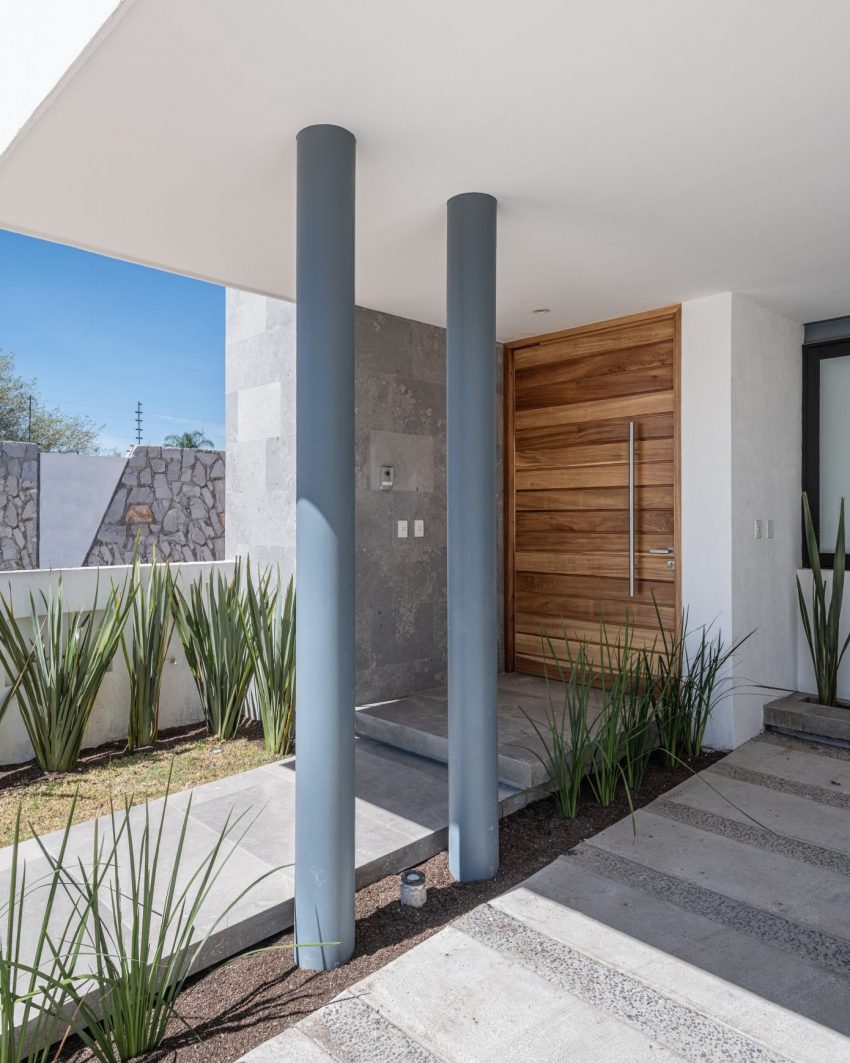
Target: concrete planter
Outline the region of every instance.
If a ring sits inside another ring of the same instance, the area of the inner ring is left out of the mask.
[[[768,703],[764,706],[764,724],[766,728],[804,737],[810,737],[850,744],[850,705],[828,706],[819,703],[815,700],[816,695],[796,692]]]

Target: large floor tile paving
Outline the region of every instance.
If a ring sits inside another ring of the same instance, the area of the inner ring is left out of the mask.
[[[842,810],[822,800],[822,789],[850,784],[848,758],[795,745],[783,746],[772,737],[752,741],[724,761],[566,854],[517,888],[476,909],[349,990],[299,1024],[245,1057],[247,1063],[294,1059],[348,1061],[389,1059],[489,1061],[676,1059],[720,1063],[850,1063],[850,929],[846,833],[836,816]],[[822,811],[836,828],[836,848],[817,816]]]
[[[546,733],[548,720],[552,712],[559,718],[563,708],[563,683],[538,677],[512,673],[499,675],[497,701],[499,744],[499,778],[503,784],[520,789],[540,788],[547,782],[547,771],[539,756],[546,751],[533,725]],[[444,763],[448,761],[448,708],[446,687],[440,687],[393,701],[359,707],[356,716],[356,727],[359,734]]]

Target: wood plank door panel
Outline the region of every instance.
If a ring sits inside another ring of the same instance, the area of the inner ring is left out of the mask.
[[[549,644],[557,651],[586,644],[592,660],[600,661],[599,626],[603,619],[611,635],[627,621],[632,625],[634,644],[651,649],[658,638],[658,617],[671,630],[679,614],[679,459],[678,396],[680,307],[669,308],[505,345],[506,667],[537,674],[544,671]],[[634,477],[635,591],[629,594],[629,421],[635,424]],[[656,552],[673,547],[672,556]]]

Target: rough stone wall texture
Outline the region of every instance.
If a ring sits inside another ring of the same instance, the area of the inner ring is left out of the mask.
[[[155,551],[157,558],[178,561],[204,561],[223,560],[224,554],[225,495],[225,455],[218,451],[142,446],[133,449],[84,562],[86,566],[125,564],[131,562],[138,536],[140,559],[149,561]]]
[[[38,502],[39,480],[39,449],[36,444],[13,442],[0,442],[0,570],[4,571],[36,568],[38,564]]]
[[[356,309],[355,394],[357,698],[359,704],[399,697],[446,682],[446,538],[445,331],[440,328],[365,309]],[[275,299],[229,290],[227,294],[227,557],[249,554],[262,562],[278,562],[285,573],[293,570],[295,555],[295,306]],[[498,531],[499,557],[494,574],[502,601],[502,503],[500,474],[493,512]],[[378,473],[382,464],[394,467],[394,487],[381,491]],[[501,389],[497,395],[499,460],[501,466]],[[398,520],[408,520],[408,538],[397,538]],[[414,537],[414,520],[424,521],[424,536]],[[503,660],[501,622],[499,656]],[[500,347],[493,355],[501,363]]]

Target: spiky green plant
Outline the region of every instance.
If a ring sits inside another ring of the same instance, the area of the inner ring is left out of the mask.
[[[799,576],[797,580],[798,601],[802,622],[814,669],[818,702],[830,706],[837,705],[838,670],[850,640],[850,635],[841,643],[839,631],[844,589],[846,555],[845,546],[844,498],[841,499],[832,573],[831,591],[827,605],[826,583],[821,570],[819,550],[807,495],[804,491],[802,498],[806,544],[812,573],[811,612],[807,604]]]
[[[82,951],[92,957],[87,983],[74,994],[75,1030],[95,1057],[103,1063],[133,1059],[155,1049],[161,1043],[171,1018],[178,1015],[177,999],[209,939],[239,902],[279,868],[272,868],[248,883],[225,903],[210,911],[212,890],[256,817],[248,819],[248,811],[229,815],[206,853],[194,867],[186,868],[185,845],[191,818],[191,796],[184,811],[175,849],[163,847],[171,830],[167,794],[156,816],[147,802],[133,811],[129,800],[121,813],[112,812],[105,845],[96,820],[91,857],[71,865],[55,858],[43,844],[41,850],[76,906],[87,914]]]
[[[687,609],[683,611],[675,630],[669,631],[665,628],[656,602],[659,630],[659,636],[652,653],[646,653],[646,667],[653,693],[653,711],[659,746],[667,765],[674,768],[681,757],[695,757],[701,753],[706,729],[713,712],[721,701],[732,694],[735,684],[729,666],[741,647],[752,635],[753,631],[730,645],[726,645],[721,631],[712,634],[712,624],[690,630]]]
[[[547,707],[544,721],[539,723],[524,709],[520,708],[538,740],[539,745],[526,747],[542,764],[552,788],[558,814],[564,819],[574,819],[578,813],[582,784],[593,763],[595,741],[591,734],[589,716],[593,687],[593,668],[583,643],[574,652],[564,632],[567,660],[562,663],[555,652],[551,638],[543,635],[544,653],[548,648],[548,657],[561,685],[562,699],[560,706],[555,705],[548,673],[549,662],[547,659]]]
[[[600,663],[599,685],[601,708],[593,727],[594,755],[588,781],[597,802],[604,807],[612,804],[621,781],[636,782],[641,776],[641,762],[647,754],[645,746],[649,726],[642,716],[644,707],[642,699],[633,703],[640,681],[638,673],[640,655],[635,646],[632,626],[627,620],[614,639],[610,638],[604,618],[600,622]]]
[[[294,737],[295,703],[295,599],[294,579],[290,577],[285,594],[281,596],[279,573],[269,568],[255,581],[251,580],[250,563],[246,575],[246,592],[241,613],[244,633],[252,657],[254,682],[249,696],[262,721],[265,750],[277,756],[288,756],[292,751]]]
[[[76,805],[73,798],[52,868],[33,882],[28,874],[27,863],[21,852],[21,808],[17,811],[9,866],[7,895],[0,898],[0,1063],[46,1063],[56,1055],[51,1046],[67,1032],[76,989],[77,967],[84,942],[88,911],[85,900],[78,898],[67,908],[62,872]]]
[[[248,642],[244,636],[242,616],[244,608],[245,586],[241,562],[237,560],[230,579],[219,570],[212,572],[208,578],[192,583],[186,595],[177,584],[174,596],[174,617],[186,658],[199,694],[210,734],[222,740],[234,738],[240,725],[253,672],[253,662]]]
[[[123,589],[113,585],[102,610],[98,616],[99,575],[91,610],[68,610],[64,604],[61,578],[41,598],[43,618],[39,614],[34,595],[29,594],[32,639],[26,637],[16,619],[11,596],[0,595],[0,664],[13,680],[18,680],[17,704],[39,766],[46,772],[62,773],[72,770],[78,761],[85,730],[104,676],[118,647],[132,599]]]
[[[146,584],[142,582],[139,558],[135,557],[130,578],[132,605],[132,631],[129,640],[126,631],[122,632],[121,646],[130,681],[130,705],[128,729],[128,750],[133,750],[155,744],[158,734],[160,695],[163,673],[174,626],[173,615],[174,583],[168,563],[158,563],[154,557]]]

